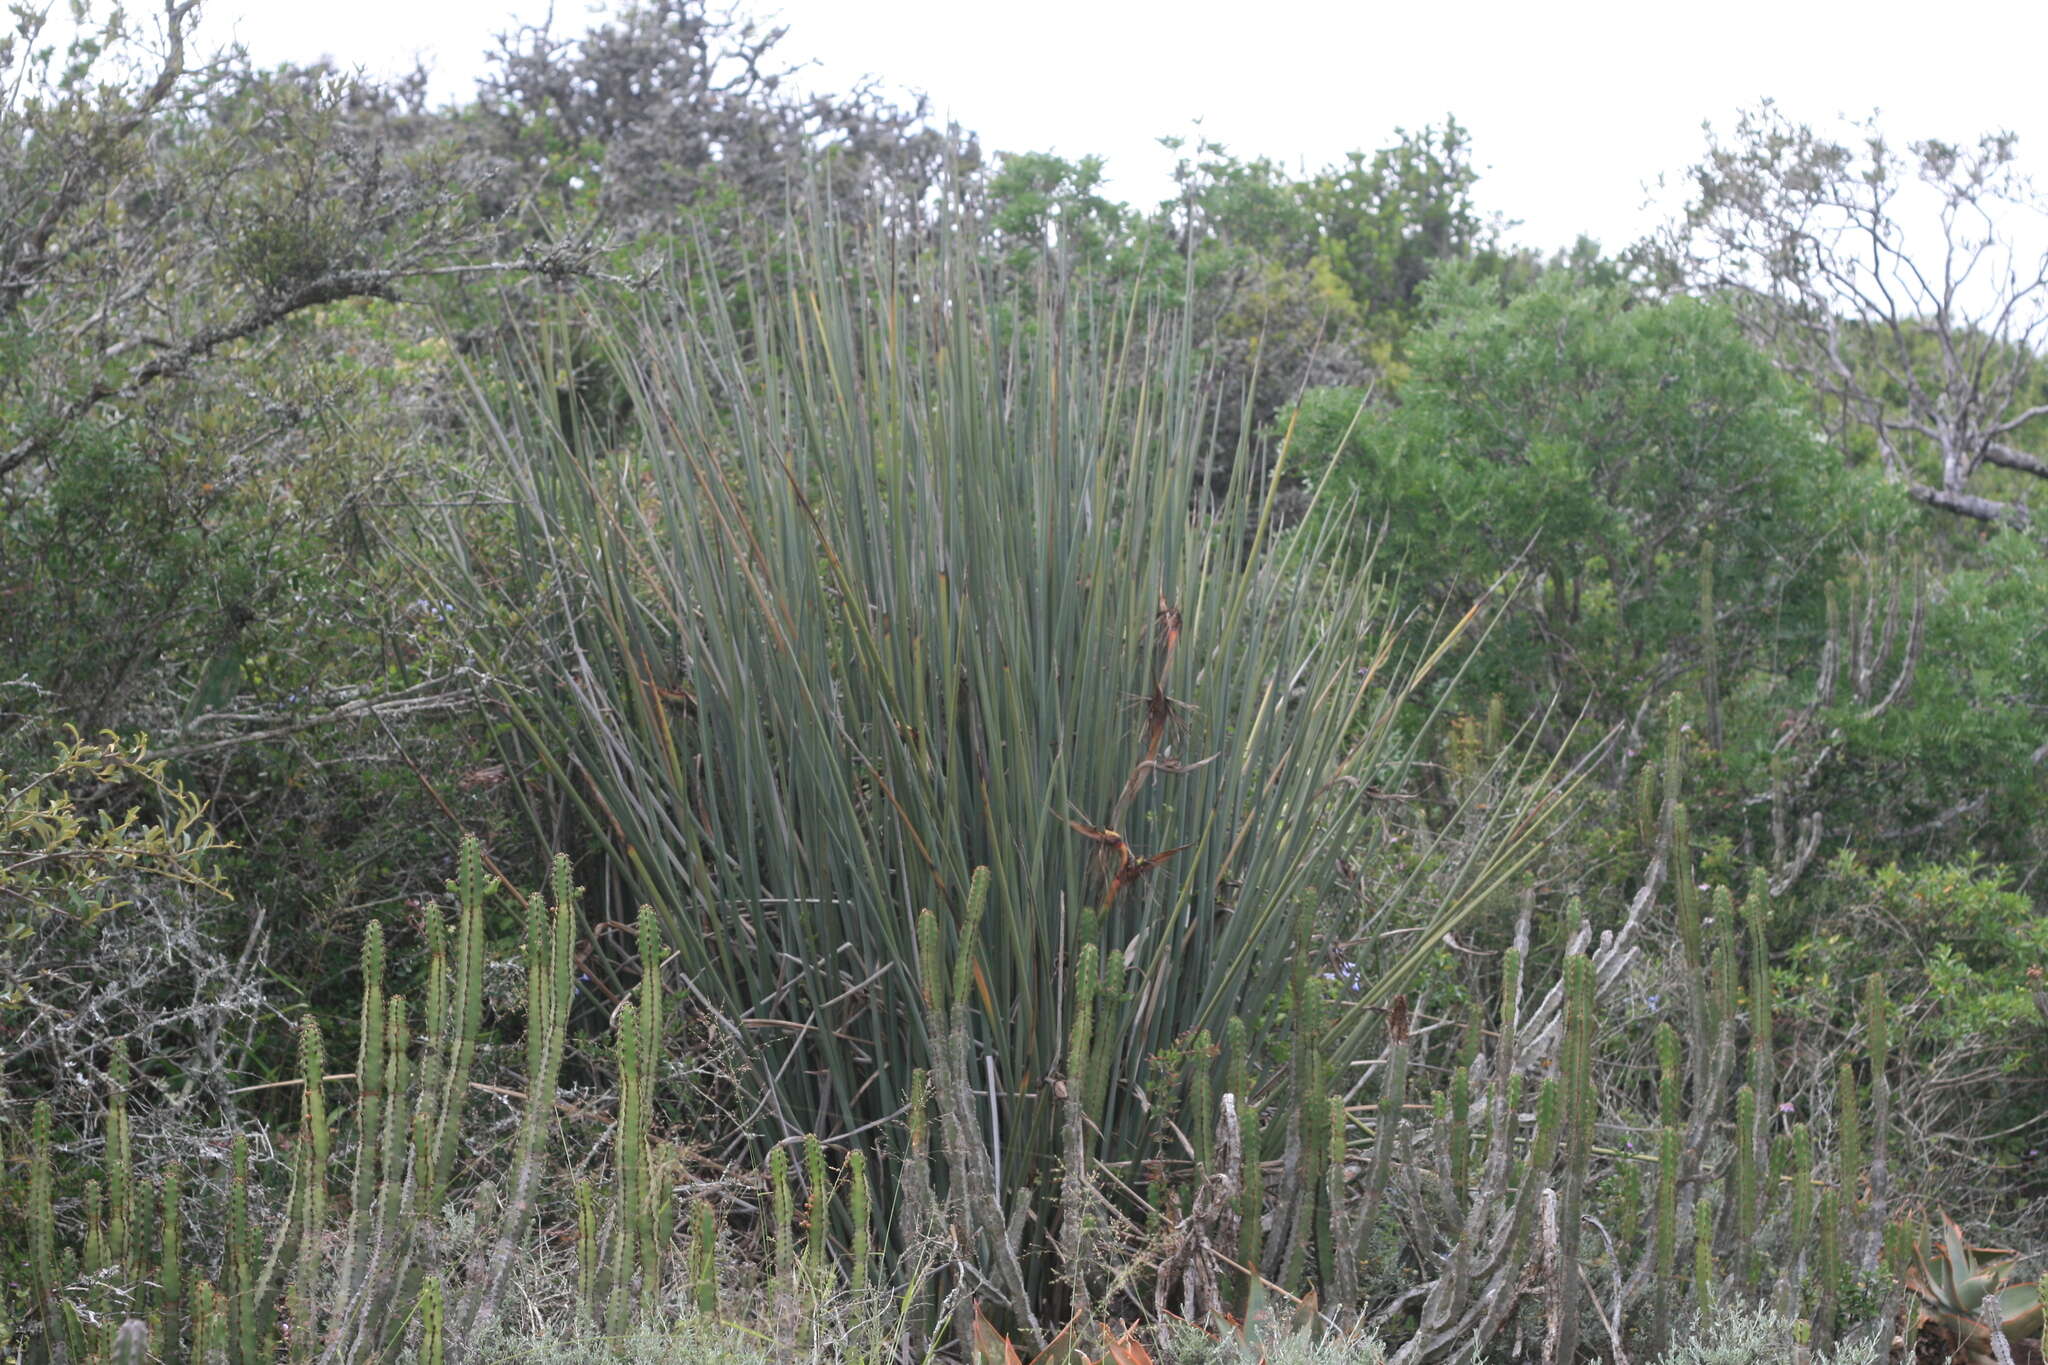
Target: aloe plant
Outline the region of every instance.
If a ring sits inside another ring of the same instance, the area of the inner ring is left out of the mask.
[[[1949,1337],[1959,1358],[1973,1365],[1986,1365],[1999,1359],[1988,1322],[1995,1319],[2010,1343],[2040,1336],[2043,1327],[2043,1306],[2038,1282],[2005,1283],[2018,1257],[2015,1251],[1969,1245],[1955,1221],[1942,1213],[1939,1225],[1915,1243],[1904,1283],[1921,1305],[1923,1315]]]

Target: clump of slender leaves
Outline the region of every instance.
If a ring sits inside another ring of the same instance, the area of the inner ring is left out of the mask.
[[[1327,918],[1335,859],[1373,860],[1400,835],[1407,955],[1348,999],[1298,1013],[1333,1041],[1261,1052],[1247,1068],[1270,1113],[1295,1112],[1301,1056],[1338,1075],[1382,1032],[1376,1014],[1450,930],[1521,866],[1557,793],[1547,774],[1524,774],[1484,818],[1455,822],[1456,838],[1397,826],[1382,796],[1403,784],[1430,712],[1410,704],[1460,632],[1455,622],[1426,656],[1400,655],[1382,597],[1367,576],[1327,574],[1318,544],[1276,546],[1270,480],[1210,488],[1195,376],[1174,327],[1048,284],[1028,316],[998,305],[985,265],[957,241],[878,267],[829,229],[795,233],[794,273],[630,305],[586,294],[514,356],[515,381],[492,397],[494,472],[512,521],[450,524],[471,646],[492,661],[519,761],[544,775],[622,880],[614,895],[655,907],[692,1006],[740,1041],[760,1096],[754,1146],[809,1133],[859,1147],[905,1116],[920,1070],[974,1089],[935,1100],[986,1143],[995,1190],[1022,1200],[1007,1234],[1033,1298],[1049,1284],[1062,1151],[1136,1188],[1145,1159],[1195,1155],[1184,1135],[1213,1130],[1233,1059],[1189,1045],[1240,1018],[1279,1028]],[[570,330],[625,400],[601,420],[577,402]],[[918,927],[921,911],[956,988],[936,1002],[924,988]],[[1086,1076],[1078,1125],[1065,1123],[1066,1078]],[[985,912],[967,924],[969,883],[988,868]],[[744,317],[715,301],[728,292],[748,298]]]

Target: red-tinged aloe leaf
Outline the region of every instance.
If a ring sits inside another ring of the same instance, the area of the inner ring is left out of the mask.
[[[1114,1365],[1154,1365],[1150,1353],[1136,1338],[1133,1330],[1127,1329],[1119,1337],[1112,1337],[1106,1325],[1103,1329],[1106,1346],[1106,1361]]]
[[[1275,1309],[1263,1278],[1256,1275],[1251,1277],[1244,1322],[1239,1333],[1248,1341],[1252,1330],[1272,1322],[1275,1316]]]
[[[1011,1342],[988,1322],[978,1302],[975,1306],[971,1337],[972,1343],[973,1365],[1022,1365],[1021,1359]]]
[[[2003,1329],[2008,1337],[2022,1341],[2041,1335],[2044,1317],[2039,1284],[2035,1282],[2010,1286],[2002,1291],[1999,1297]]]
[[[1031,1365],[1091,1365],[1080,1350],[1080,1334],[1081,1320],[1078,1316],[1071,1321],[1033,1358]]]
[[[1942,1236],[1949,1264],[1953,1273],[1958,1276],[1964,1274],[1969,1263],[1968,1249],[1958,1224],[1944,1212],[1941,1216],[1942,1226]]]
[[[1936,1246],[1931,1257],[1924,1260],[1922,1268],[1938,1304],[1953,1304],[1957,1295],[1956,1270],[1959,1261],[1950,1255],[1947,1246]]]

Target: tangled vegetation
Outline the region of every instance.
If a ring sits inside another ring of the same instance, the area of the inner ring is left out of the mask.
[[[1156,212],[1104,199],[1098,162],[995,153],[878,89],[798,97],[775,68],[775,34],[688,0],[649,0],[579,37],[514,32],[472,103],[430,109],[419,87],[188,53],[193,0],[166,0],[153,48],[115,18],[59,54],[27,13],[0,64],[0,1253],[6,1354],[34,1362],[935,1360],[974,1365],[2022,1360],[2040,1349],[2048,1010],[2042,894],[2048,568],[2026,504],[2048,421],[2025,288],[1972,328],[1828,293],[1845,232],[1899,241],[1838,183],[1855,159],[1757,115],[1697,168],[1700,202],[1661,241],[1538,257],[1486,226],[1466,134],[1453,121],[1306,176],[1200,145]],[[1928,186],[2021,193],[1996,142],[1916,149]],[[1788,234],[1821,253],[1768,282],[1729,263]],[[1926,404],[1976,374],[1991,386],[1967,431]]]

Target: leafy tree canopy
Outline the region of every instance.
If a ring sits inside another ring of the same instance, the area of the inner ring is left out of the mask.
[[[1501,306],[1467,274],[1426,292],[1428,322],[1411,343],[1409,374],[1391,405],[1374,407],[1355,389],[1313,392],[1300,405],[1294,440],[1310,465],[1327,461],[1326,504],[1356,496],[1382,531],[1417,600],[1458,611],[1487,597],[1502,575],[1513,588],[1510,624],[1482,659],[1485,685],[1513,692],[1515,706],[1552,693],[1570,710],[1591,702],[1599,715],[1617,719],[1699,666],[1702,575],[1712,545],[1721,646],[1744,658],[1816,623],[1821,590],[1843,548],[1896,516],[1897,501],[1847,469],[1810,428],[1799,393],[1745,339],[1725,309],[1690,299],[1639,305],[1619,290],[1580,285],[1561,275]]]

